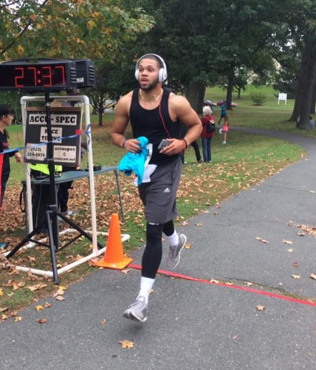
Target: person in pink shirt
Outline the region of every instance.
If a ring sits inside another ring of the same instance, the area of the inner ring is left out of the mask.
[[[227,133],[229,129],[229,119],[227,115],[224,118],[224,124],[222,128],[223,140],[222,144],[226,145],[227,139]]]

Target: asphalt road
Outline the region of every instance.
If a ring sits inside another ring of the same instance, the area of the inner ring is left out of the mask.
[[[279,132],[264,131],[260,133],[285,139],[300,145],[308,151],[308,156],[265,181],[223,202],[220,209],[214,208],[189,220],[189,224],[178,229],[187,235],[191,248],[184,250],[176,272],[198,280],[194,281],[160,274],[150,297],[148,322],[141,324],[124,319],[122,314],[138,293],[140,271],[132,269],[127,274],[112,270],[100,270],[67,290],[64,301],[58,302],[52,297],[36,304],[52,303],[50,308],[37,312],[32,306],[20,312],[23,321],[7,320],[0,325],[0,369],[23,370],[43,369],[78,370],[170,370],[287,370],[316,369],[316,305],[309,305],[310,299],[316,299],[316,281],[310,278],[311,273],[316,274],[316,238],[311,235],[299,236],[300,229],[295,225],[316,226],[316,139],[299,137]],[[134,264],[139,265],[143,249],[139,248],[132,255]],[[123,350],[118,342],[126,340],[135,343],[133,348]],[[40,318],[48,318],[48,323],[40,325],[35,321]],[[259,237],[268,240],[267,244],[255,239]],[[294,242],[290,246],[284,240]],[[166,268],[163,260],[161,268]],[[258,306],[265,307],[261,312]]]

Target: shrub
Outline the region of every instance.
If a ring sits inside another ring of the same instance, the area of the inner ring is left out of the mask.
[[[259,106],[263,105],[267,98],[266,94],[263,93],[258,91],[255,91],[250,93],[250,97],[254,105],[258,105]]]

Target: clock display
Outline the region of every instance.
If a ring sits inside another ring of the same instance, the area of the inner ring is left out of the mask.
[[[37,91],[71,89],[77,86],[76,73],[76,66],[74,62],[62,61],[57,61],[49,61],[34,63],[29,63],[26,61],[9,62],[0,64],[0,90],[13,90],[17,89],[33,91]]]

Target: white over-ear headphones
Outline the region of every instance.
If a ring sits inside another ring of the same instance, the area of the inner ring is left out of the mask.
[[[139,64],[141,60],[148,56],[153,56],[160,60],[163,66],[164,67],[159,69],[159,74],[158,76],[159,82],[165,82],[167,79],[167,69],[166,65],[164,61],[160,56],[156,54],[148,53],[139,58],[136,64],[135,71],[135,77],[138,82],[139,78]]]

